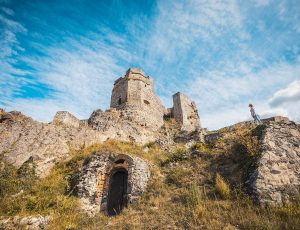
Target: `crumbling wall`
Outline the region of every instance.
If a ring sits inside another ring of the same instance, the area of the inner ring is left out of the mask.
[[[80,200],[82,210],[91,215],[93,215],[101,211],[107,212],[107,207],[109,184],[110,178],[115,169],[125,169],[128,173],[128,178],[127,195],[128,203],[130,203],[137,199],[146,189],[148,181],[150,178],[150,169],[147,161],[135,156],[131,156],[124,154],[99,154],[95,153],[84,167],[77,187],[77,193]]]
[[[300,131],[298,126],[293,122],[286,120],[282,120],[279,122],[270,122],[266,127],[262,136],[262,149],[261,156],[257,163],[257,169],[250,175],[250,179],[247,181],[250,191],[255,197],[258,202],[263,206],[270,204],[273,205],[282,205],[294,199],[296,195],[300,193]]]
[[[189,99],[182,94],[178,93],[178,98],[174,100],[174,108],[167,111],[155,93],[152,79],[144,74],[142,70],[135,68],[130,68],[123,78],[119,78],[116,82],[112,93],[111,108],[104,112],[100,110],[94,111],[88,120],[79,120],[74,116],[68,112],[64,111],[58,112],[55,116],[52,123],[48,124],[35,121],[19,112],[13,112],[7,113],[2,109],[0,112],[0,154],[3,154],[8,161],[18,167],[19,167],[31,157],[37,165],[37,174],[42,177],[47,175],[52,167],[60,160],[69,158],[70,148],[77,149],[95,143],[105,141],[109,139],[114,139],[122,141],[133,141],[144,144],[147,142],[163,139],[164,131],[164,117],[170,117],[174,113],[176,120],[182,123],[182,130],[195,131],[200,127],[198,114],[194,103],[190,102]],[[173,136],[169,136],[166,143],[173,143]]]
[[[127,103],[128,82],[127,81],[125,78],[120,78],[115,81],[114,86],[112,92],[111,98],[111,102],[110,107],[113,108],[121,109],[125,107]]]
[[[78,128],[80,126],[80,122],[75,116],[70,113],[66,111],[58,111],[54,117],[53,122],[55,124],[63,124],[67,126],[72,126]]]
[[[88,126],[100,132],[105,136],[109,137],[109,139],[114,139],[124,141],[134,141],[140,143],[144,143],[155,140],[155,132],[158,128],[149,124],[146,118],[147,114],[143,111],[133,110],[129,109],[119,110],[115,109],[111,109],[104,112],[100,110],[94,111],[88,121]]]
[[[154,89],[153,82],[151,78],[145,75],[143,71],[137,68],[130,68],[126,73],[126,74],[123,78],[119,78],[115,83],[112,93],[111,102],[111,108],[134,111],[135,115],[131,117],[128,112],[131,121],[138,122],[142,119],[142,125],[154,129],[159,129],[163,124],[163,116],[166,110],[162,104],[160,100],[155,94]],[[125,120],[128,117],[124,117]]]
[[[179,92],[174,95],[173,96],[173,115],[177,122],[179,122],[182,126],[182,130],[189,131],[193,131],[201,128],[200,124],[200,120],[197,108],[195,102],[190,101],[190,99],[185,95]]]

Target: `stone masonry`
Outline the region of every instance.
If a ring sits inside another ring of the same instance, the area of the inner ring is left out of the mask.
[[[70,113],[66,111],[58,111],[54,117],[53,122],[54,123],[60,125],[58,124],[63,124],[67,126],[70,126],[78,128],[80,126],[80,122],[79,119],[78,119]]]
[[[137,68],[131,68],[126,72],[125,76],[120,78],[115,81],[111,99],[111,109],[104,111],[95,110],[88,121],[89,126],[99,131],[107,133],[113,138],[124,140],[129,137],[132,141],[143,142],[146,138],[148,142],[154,140],[153,135],[157,131],[164,125],[164,117],[175,117],[176,121],[182,126],[182,130],[190,132],[201,129],[200,121],[197,109],[195,103],[190,101],[188,97],[179,92],[173,96],[174,100],[174,107],[170,109],[166,109],[162,104],[160,100],[155,94],[153,80],[141,70]]]
[[[287,120],[282,120],[279,122],[270,122],[264,131],[262,137],[262,150],[260,159],[258,161],[257,168],[250,176],[250,178],[247,182],[250,188],[251,193],[253,193],[256,199],[262,206],[269,205],[280,205],[280,206],[289,202],[300,192],[300,128],[294,123]]]
[[[123,77],[116,80],[112,91],[111,104],[111,108],[105,111],[98,109],[93,112],[88,120],[80,120],[70,113],[65,111],[57,112],[52,122],[47,124],[36,121],[16,111],[8,112],[1,110],[0,117],[0,154],[4,155],[5,159],[17,167],[19,167],[30,158],[38,165],[36,169],[39,176],[46,176],[55,163],[62,159],[69,159],[69,155],[70,149],[78,149],[82,147],[112,139],[123,141],[132,141],[143,144],[148,142],[160,140],[164,132],[164,119],[168,113],[168,118],[175,117],[177,122],[181,125],[183,130],[189,132],[197,130],[201,134],[199,116],[195,104],[182,94],[178,92],[174,100],[174,108],[167,110],[162,104],[160,100],[155,94],[153,80],[141,70],[136,68],[130,68]],[[174,143],[171,139],[168,143]]]
[[[162,104],[159,98],[155,95],[153,81],[149,76],[145,76],[144,72],[137,68],[131,68],[127,71],[125,76],[116,80],[114,86],[112,93],[111,102],[111,108],[126,110],[136,111],[137,115],[130,117],[133,120],[143,118],[145,126],[152,127],[156,129],[163,125],[163,116],[166,111],[166,109]]]
[[[195,102],[190,101],[190,99],[185,95],[179,92],[173,95],[173,105],[174,103],[173,111],[173,115],[177,122],[178,122],[183,125],[182,126],[182,130],[189,131],[193,131],[201,128],[200,124],[200,120],[199,116]]]
[[[100,211],[107,212],[107,204],[108,200],[110,179],[113,173],[121,169],[128,171],[128,184],[126,194],[125,194],[127,202],[130,203],[137,199],[145,190],[150,176],[150,170],[148,162],[138,157],[125,154],[99,154],[95,153],[83,168],[77,187],[77,192],[80,199],[82,209],[90,215],[93,215]]]

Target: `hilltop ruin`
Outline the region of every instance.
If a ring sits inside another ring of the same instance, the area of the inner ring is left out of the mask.
[[[36,121],[20,113],[15,111],[3,114],[1,120],[1,137],[0,152],[4,153],[7,160],[16,166],[19,167],[29,159],[33,159],[37,164],[37,173],[42,176],[47,174],[53,165],[60,159],[67,157],[70,149],[77,149],[83,146],[88,146],[95,143],[114,139],[122,141],[132,141],[143,144],[152,141],[157,141],[167,143],[173,143],[174,136],[166,131],[164,124],[167,119],[174,118],[179,126],[179,129],[187,135],[193,134],[192,139],[199,140],[203,139],[203,131],[201,128],[199,115],[195,103],[191,101],[188,97],[178,92],[173,96],[174,106],[168,109],[163,106],[159,98],[155,95],[153,80],[141,70],[136,68],[130,68],[123,77],[116,80],[112,91],[111,101],[111,105],[109,109],[105,111],[98,109],[94,111],[88,119],[80,120],[73,115],[66,111],[61,111],[57,112],[52,122],[47,124]]]
[[[151,143],[159,146],[160,151],[172,152],[179,145],[184,148],[185,153],[190,156],[175,156],[175,159],[184,160],[205,157],[205,153],[194,149],[193,146],[206,144],[209,148],[219,142],[224,144],[229,149],[236,144],[236,139],[224,138],[224,132],[228,137],[232,134],[239,137],[237,126],[244,126],[244,131],[250,128],[253,124],[249,121],[237,124],[209,133],[201,127],[199,115],[196,104],[185,95],[180,92],[173,94],[173,108],[166,108],[155,93],[153,80],[138,68],[130,68],[123,77],[116,80],[112,91],[110,108],[104,111],[100,109],[95,110],[88,119],[80,120],[67,111],[60,111],[56,113],[52,122],[48,124],[36,121],[16,111],[6,112],[0,109],[0,156],[18,169],[27,163],[34,164],[36,174],[41,178],[47,177],[54,166],[63,161],[69,161],[72,157],[72,151],[82,150],[90,146],[112,140],[143,145]],[[284,117],[276,117],[265,120],[263,125],[258,126],[250,132],[260,129],[260,135],[251,137],[258,141],[252,143],[252,147],[257,150],[251,164],[252,168],[247,169],[247,181],[243,182],[256,201],[263,206],[270,205],[283,205],[294,200],[299,191],[300,177],[300,130],[298,125]],[[136,156],[130,152],[113,152],[104,148],[104,152],[94,151],[85,159],[83,164],[76,174],[77,182],[74,188],[80,201],[81,209],[93,216],[101,210],[109,215],[116,215],[131,202],[137,199],[147,188],[148,182],[151,178],[151,163],[140,156]],[[234,159],[225,159],[230,155],[224,155],[216,170],[230,178],[240,166]],[[239,154],[247,155],[247,148],[239,147]],[[141,147],[141,152],[148,155],[149,147]],[[216,148],[211,147],[213,151],[221,151]]]

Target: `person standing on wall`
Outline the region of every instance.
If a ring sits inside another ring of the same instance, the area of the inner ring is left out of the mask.
[[[251,104],[249,104],[250,111],[251,115],[256,123],[258,124],[262,124],[262,122],[258,114],[257,115],[254,109],[254,106]]]

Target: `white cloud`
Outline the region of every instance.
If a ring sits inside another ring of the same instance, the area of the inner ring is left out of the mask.
[[[259,114],[263,117],[274,115],[291,115],[290,111],[291,107],[287,107],[283,106],[275,108],[268,105],[268,98],[272,98],[273,103],[280,99],[284,93],[286,99],[288,94],[290,99],[294,99],[297,95],[298,83],[294,83],[288,88],[275,93],[276,89],[288,84],[299,79],[300,63],[293,64],[285,63],[277,63],[257,72],[247,71],[242,75],[241,69],[236,68],[236,71],[231,71],[231,68],[225,68],[221,71],[208,72],[194,80],[190,81],[188,95],[196,101],[203,118],[202,126],[215,129],[220,128],[225,124],[232,124],[238,121],[242,121],[247,117],[249,117],[248,106],[250,102],[255,104],[257,109],[259,110]],[[295,112],[293,112],[292,119],[295,119]],[[286,93],[292,89],[292,92]],[[300,114],[298,111],[298,117]]]
[[[271,1],[272,0],[255,0],[256,6],[259,7],[264,7],[269,5]]]
[[[274,94],[271,98],[269,104],[273,107],[277,107],[282,106],[282,105],[291,103],[300,102],[300,80],[298,80],[293,82],[287,87],[283,89],[281,89],[274,93]]]
[[[277,109],[282,110],[285,114],[287,116],[292,120],[299,122],[300,120],[300,80],[296,80],[290,84],[286,87],[278,90],[272,96],[269,100],[269,105],[271,109]],[[299,76],[298,79],[300,78]]]
[[[96,108],[108,108],[111,91],[115,79],[125,72],[128,63],[141,63],[141,67],[159,73],[156,77],[155,85],[166,104],[170,107],[171,95],[179,90],[187,94],[198,103],[204,128],[217,128],[250,118],[247,104],[250,102],[254,103],[259,114],[264,117],[276,114],[281,114],[297,117],[298,112],[292,108],[292,103],[283,103],[274,108],[274,101],[278,101],[282,92],[288,93],[281,88],[291,82],[299,80],[300,66],[300,56],[295,64],[290,64],[279,59],[271,60],[272,52],[278,52],[283,44],[294,44],[296,56],[298,49],[297,43],[287,42],[287,35],[283,33],[274,40],[271,30],[269,35],[265,31],[269,29],[263,17],[258,20],[257,26],[261,33],[266,33],[266,37],[262,40],[253,40],[247,26],[247,15],[252,13],[241,7],[240,2],[233,0],[223,1],[193,0],[191,1],[159,1],[157,14],[150,26],[143,28],[145,20],[137,18],[127,25],[134,41],[126,37],[125,33],[121,35],[100,26],[101,31],[84,38],[73,39],[65,38],[64,43],[51,47],[45,47],[40,44],[39,50],[46,56],[40,57],[22,57],[22,60],[35,69],[29,75],[36,77],[29,83],[41,84],[53,90],[45,99],[18,99],[11,97],[12,93],[18,93],[22,85],[26,85],[29,80],[23,77],[29,72],[16,69],[14,65],[15,59],[11,57],[22,50],[16,35],[20,33],[26,33],[26,29],[19,23],[10,19],[6,16],[1,16],[0,21],[5,24],[4,38],[5,44],[0,39],[0,68],[5,70],[1,80],[0,87],[5,89],[0,92],[1,101],[10,109],[20,110],[37,119],[44,121],[50,121],[57,110],[68,110],[80,118],[86,118]],[[289,12],[286,5],[281,2],[278,7],[281,20],[290,20]],[[270,4],[269,0],[256,0],[256,6],[266,6]],[[297,22],[297,13],[292,20]],[[257,25],[252,25],[251,30]],[[18,78],[12,77],[17,74]]]
[[[8,99],[12,97],[13,92],[16,92],[29,80],[24,77],[27,72],[19,69],[14,66],[16,62],[15,56],[20,53],[23,49],[20,44],[17,38],[17,34],[25,34],[27,31],[25,27],[20,23],[9,18],[5,15],[0,15],[0,67],[1,71],[0,80],[0,97],[3,101]],[[13,11],[9,12],[13,14]]]
[[[147,52],[150,60],[159,60],[160,62],[169,63],[180,60],[197,44],[206,43],[215,46],[213,38],[223,39],[222,35],[223,35],[229,32],[238,31],[237,36],[241,38],[247,38],[247,35],[241,26],[242,24],[243,18],[239,10],[238,3],[234,0],[224,1],[212,0],[214,1],[200,0],[202,1],[195,0],[191,1],[160,1],[158,7],[158,15],[155,20],[153,28],[150,34],[150,38],[147,37],[148,43]],[[156,63],[149,63],[151,64],[156,65]]]
[[[203,127],[207,127],[212,130],[235,124],[239,122],[248,121],[253,119],[250,114],[249,108],[247,103],[241,103],[237,104],[233,103],[215,110],[214,112],[207,113],[200,109],[200,116],[201,122]],[[284,116],[288,117],[293,120],[296,120],[292,117],[291,117],[287,108],[272,108],[268,105],[266,101],[256,101],[255,108],[256,112],[262,119],[271,117],[276,116]]]
[[[10,9],[5,7],[1,7],[1,10],[8,15],[12,16],[13,14],[14,16],[14,11]]]
[[[112,34],[111,36],[117,46],[113,47],[108,45],[99,37],[93,37],[93,39],[82,38],[79,42],[71,39],[67,40],[63,46],[59,47],[42,47],[41,49],[46,56],[42,57],[28,57],[21,59],[34,68],[30,75],[35,76],[35,83],[43,85],[50,89],[51,93],[46,98],[32,99],[18,99],[14,98],[6,101],[6,107],[10,110],[20,110],[36,119],[43,121],[50,121],[57,110],[66,110],[72,113],[79,118],[88,118],[92,111],[99,108],[105,109],[109,107],[109,97],[114,82],[125,70],[116,63],[125,58],[129,58],[130,54],[122,48],[123,40]]]

